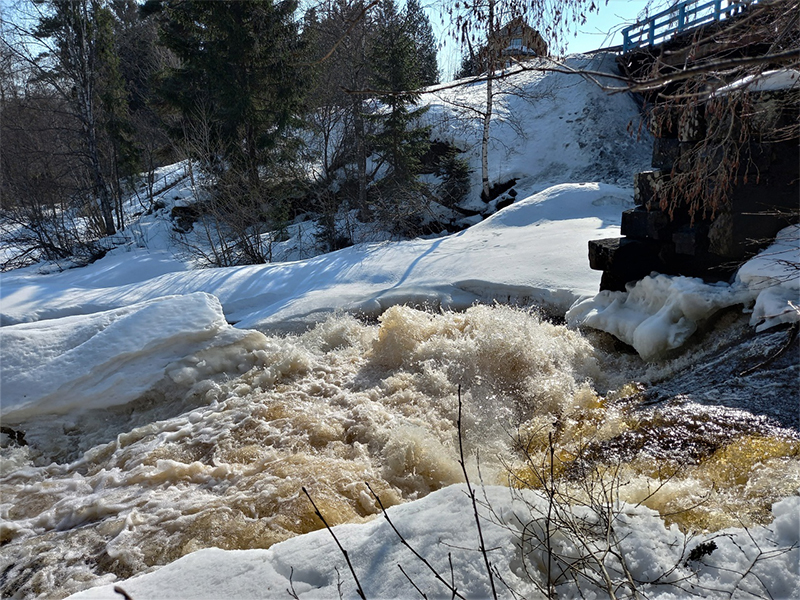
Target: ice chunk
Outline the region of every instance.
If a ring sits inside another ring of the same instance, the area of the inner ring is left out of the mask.
[[[124,404],[139,397],[165,376],[168,367],[187,356],[216,347],[229,346],[255,333],[235,329],[226,323],[219,301],[209,293],[195,293],[181,296],[168,296],[126,307],[83,316],[74,316],[11,326],[2,328],[2,363],[0,370],[3,384],[1,413],[6,422],[38,413],[59,413],[81,408],[96,408]]]
[[[655,359],[672,349],[680,347],[696,331],[698,323],[725,307],[749,302],[753,297],[753,292],[743,286],[731,286],[725,283],[707,284],[700,279],[653,274],[630,286],[626,292],[603,291],[593,298],[577,303],[566,313],[567,322],[574,326],[583,325],[608,332],[633,347],[646,360]]]

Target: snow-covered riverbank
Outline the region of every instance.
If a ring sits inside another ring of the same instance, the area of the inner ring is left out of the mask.
[[[741,375],[779,351],[787,334],[780,327],[756,338],[752,327],[792,322],[797,271],[778,272],[799,252],[793,232],[740,272],[739,281],[721,286],[656,278],[642,287],[669,294],[595,295],[601,274],[588,268],[587,241],[618,235],[621,211],[632,203],[632,190],[619,178],[649,161],[649,144],[628,137],[623,124],[638,118],[636,104],[623,96],[605,97],[588,82],[565,75],[525,74],[525,85],[541,86],[538,104],[511,98],[498,123],[504,142],[492,148],[498,179],[518,177],[516,202],[460,233],[428,239],[367,243],[299,261],[191,271],[170,246],[168,212],[142,216],[134,241],[88,266],[59,272],[44,264],[3,274],[0,296],[3,442],[0,452],[0,594],[11,597],[112,597],[118,584],[134,598],[335,597],[354,597],[353,580],[301,488],[307,489],[349,552],[367,597],[407,597],[416,593],[397,563],[428,596],[451,595],[395,537],[366,483],[380,496],[399,532],[466,598],[492,594],[459,461],[459,387],[467,469],[477,489],[488,557],[496,569],[499,595],[535,597],[547,588],[546,538],[553,551],[550,578],[564,596],[606,594],[609,580],[621,598],[638,590],[652,597],[800,596],[798,518],[800,439],[794,423],[774,407],[791,405],[798,364],[788,353],[753,375]],[[651,364],[604,333],[557,324],[570,307],[582,298],[581,318],[596,316],[659,352],[644,352]],[[453,140],[465,145],[474,164],[478,124],[453,120]],[[722,367],[729,352],[743,361],[729,377]],[[461,101],[481,98],[479,83],[457,93]],[[548,472],[557,481],[558,503],[547,502]],[[558,530],[547,536],[546,514]]]

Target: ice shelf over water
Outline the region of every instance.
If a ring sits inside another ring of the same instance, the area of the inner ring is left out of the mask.
[[[592,298],[576,303],[567,313],[567,322],[574,326],[586,326],[605,331],[634,347],[644,359],[656,359],[668,351],[682,346],[697,329],[698,324],[723,308],[735,305],[744,305],[747,309],[755,301],[750,323],[759,331],[784,323],[797,323],[800,319],[800,226],[791,226],[781,231],[772,245],[742,266],[732,284],[722,283],[708,284],[697,278],[653,274],[631,285],[626,292],[602,291]]]

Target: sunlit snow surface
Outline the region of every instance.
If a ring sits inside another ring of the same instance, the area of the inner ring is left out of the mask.
[[[631,579],[643,582],[638,591],[647,597],[673,599],[689,593],[703,597],[726,597],[722,590],[737,585],[738,573],[750,571],[741,592],[760,596],[767,586],[775,598],[798,597],[797,566],[800,550],[780,552],[770,561],[759,560],[755,548],[746,553],[740,548],[758,544],[765,549],[796,542],[800,525],[800,498],[792,497],[779,503],[773,508],[776,519],[769,527],[758,527],[749,532],[734,530],[689,539],[675,528],[667,528],[654,510],[630,505],[616,506],[615,533],[620,539],[619,550]],[[434,493],[419,501],[390,509],[387,514],[400,533],[428,562],[427,566],[404,545],[385,519],[379,518],[365,525],[336,527],[336,537],[345,548],[367,598],[415,598],[415,585],[429,597],[450,598],[453,593],[432,574],[431,567],[447,582],[454,581],[460,594],[467,598],[492,598],[492,591],[481,552],[463,547],[478,547],[478,535],[469,498],[463,485],[456,485]],[[216,549],[197,552],[154,573],[125,582],[123,589],[135,598],[270,598],[287,596],[290,589],[301,598],[357,598],[355,585],[344,558],[328,532],[320,531],[261,550],[226,553]],[[545,598],[547,556],[543,530],[549,506],[544,494],[512,492],[507,488],[489,487],[478,491],[483,534],[490,561],[503,577],[495,583],[500,598]],[[561,559],[553,560],[552,571],[565,573],[556,589],[560,597],[580,597],[581,593],[603,596],[603,586],[588,580],[569,581],[569,565],[601,553],[604,545],[600,534],[586,543],[563,531],[554,533],[550,543]],[[712,539],[718,548],[701,564],[686,561],[690,550]],[[73,599],[113,599],[112,585],[73,595]],[[609,558],[607,569],[617,582],[625,578],[622,561]],[[586,507],[573,508],[569,518],[591,522],[594,516]],[[659,569],[660,565],[675,565],[667,574]],[[621,584],[617,596],[627,596]]]
[[[120,584],[136,600],[148,598],[283,597],[291,587],[301,597],[340,597],[354,597],[353,583],[341,556],[300,489],[305,486],[338,533],[370,598],[416,596],[398,563],[429,597],[451,596],[397,540],[365,484],[369,483],[408,542],[467,597],[487,597],[490,590],[458,459],[458,390],[461,386],[463,443],[471,480],[488,484],[478,497],[490,559],[506,582],[496,582],[500,596],[538,597],[546,588],[542,536],[546,505],[540,490],[513,492],[494,483],[535,488],[552,439],[560,490],[572,499],[560,505],[562,526],[575,514],[587,535],[570,536],[563,527],[550,540],[558,552],[556,585],[563,596],[607,594],[602,581],[572,578],[578,559],[602,554],[607,536],[585,504],[593,494],[575,482],[624,484],[609,507],[628,573],[613,553],[603,563],[622,597],[630,578],[650,597],[767,595],[798,597],[799,435],[746,411],[748,394],[784,400],[797,377],[797,365],[786,364],[770,390],[732,372],[745,404],[727,408],[714,387],[694,401],[691,380],[651,407],[635,380],[662,387],[706,363],[724,378],[725,349],[752,332],[736,303],[756,300],[751,323],[765,327],[794,319],[796,244],[789,235],[740,273],[738,291],[656,278],[644,287],[672,290],[664,301],[642,292],[633,317],[616,321],[619,331],[658,315],[644,339],[659,351],[706,318],[707,308],[737,305],[727,329],[695,338],[685,356],[647,365],[636,355],[620,351],[608,336],[553,324],[530,310],[474,304],[509,303],[560,316],[577,300],[595,296],[600,275],[588,268],[587,241],[618,235],[621,211],[631,205],[631,174],[649,163],[649,142],[627,136],[627,124],[638,125],[636,105],[626,96],[605,97],[595,85],[575,76],[529,72],[515,80],[536,90],[534,103],[511,94],[498,100],[492,179],[519,178],[517,202],[461,233],[432,239],[360,244],[325,256],[267,265],[193,271],[173,254],[165,214],[144,215],[126,231],[132,242],[87,267],[57,272],[39,266],[3,274],[0,290],[3,444],[0,454],[0,594],[18,598],[61,597],[90,587],[89,597],[118,598],[109,585]],[[483,83],[439,93],[451,106],[431,101],[442,137],[459,144],[476,170],[480,122],[459,114],[453,103],[480,103]],[[173,205],[192,201],[178,168],[158,173]],[[752,362],[781,344],[780,331],[764,335],[741,355]],[[613,57],[575,58],[572,63],[608,69]],[[693,548],[713,537],[717,550],[689,561]],[[716,532],[693,537],[682,532],[699,528]],[[768,258],[769,253],[790,257],[782,263]]]
[[[563,313],[575,299],[595,293],[601,275],[589,268],[586,249],[588,240],[618,235],[621,212],[632,204],[631,190],[606,184],[561,184],[519,201],[468,230],[447,237],[391,243],[363,244],[303,261],[169,273],[116,285],[116,275],[108,282],[105,260],[121,260],[112,256],[77,271],[46,277],[25,273],[4,275],[0,301],[0,320],[8,324],[114,309],[168,295],[204,292],[217,296],[228,321],[242,328],[302,330],[337,309],[374,316],[386,308],[399,303],[464,308],[478,300],[518,298]],[[87,273],[97,272],[96,281],[87,280]]]

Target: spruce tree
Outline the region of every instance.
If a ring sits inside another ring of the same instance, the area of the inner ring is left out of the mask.
[[[261,178],[260,167],[282,160],[287,149],[286,136],[300,106],[302,91],[302,78],[297,66],[300,44],[298,27],[294,20],[297,1],[251,0],[247,2],[225,1],[167,0],[156,4],[162,11],[162,43],[177,55],[181,65],[170,70],[163,79],[161,91],[167,102],[178,109],[185,121],[191,122],[200,118],[216,146],[222,149],[227,166],[246,171],[249,190],[257,193]]]
[[[417,60],[417,47],[414,35],[414,22],[407,14],[399,14],[393,0],[382,0],[377,17],[378,34],[372,57],[374,83],[379,92],[384,92],[381,99],[387,109],[372,118],[380,123],[380,133],[375,136],[375,149],[389,165],[388,179],[393,186],[411,188],[418,186],[417,176],[420,168],[420,159],[430,146],[429,138],[430,127],[419,126],[419,120],[427,108],[415,108],[421,97],[412,91],[420,89],[421,74]]]
[[[111,183],[118,228],[123,229],[124,223],[122,205],[122,180],[137,173],[139,169],[139,154],[133,140],[134,132],[130,117],[126,87],[121,73],[120,60],[116,39],[114,15],[107,6],[97,6],[95,10],[96,36],[98,105],[100,109],[99,122],[107,137],[107,152],[110,156],[108,177]]]
[[[410,33],[414,39],[416,54],[415,60],[418,66],[420,85],[425,86],[433,85],[439,82],[439,73],[437,59],[437,45],[429,18],[421,6],[419,0],[407,0],[405,11]]]

